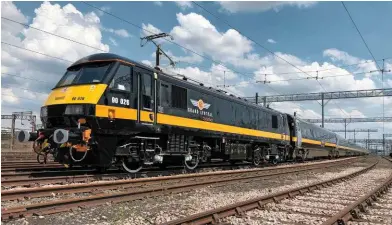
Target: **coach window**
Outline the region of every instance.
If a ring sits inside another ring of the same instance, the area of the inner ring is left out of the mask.
[[[111,89],[125,91],[131,92],[131,69],[129,66],[121,65],[120,66],[117,71],[111,82],[109,86]]]
[[[143,103],[143,108],[150,109],[152,109],[151,103],[152,97],[152,78],[150,74],[143,74],[142,77],[143,81],[142,82]]]
[[[278,128],[278,117],[276,115],[272,115],[272,128],[276,128],[274,129]]]

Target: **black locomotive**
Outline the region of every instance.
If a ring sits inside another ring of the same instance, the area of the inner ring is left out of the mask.
[[[137,172],[144,166],[156,164],[162,166],[182,162],[186,168],[192,170],[200,163],[208,162],[214,159],[233,161],[249,161],[256,165],[266,161],[274,162],[313,157],[335,157],[345,155],[353,155],[368,154],[367,150],[347,142],[335,134],[315,125],[304,122],[294,116],[248,102],[242,99],[192,81],[185,76],[178,78],[117,55],[105,53],[92,55],[81,59],[70,66],[65,74],[52,91],[41,110],[41,119],[45,128],[35,133],[22,132],[17,134],[20,141],[34,141],[34,149],[39,155],[53,154],[55,160],[63,164],[96,166],[104,168],[113,165],[121,166],[128,172]]]

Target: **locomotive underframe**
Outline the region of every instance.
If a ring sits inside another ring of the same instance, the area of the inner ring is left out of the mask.
[[[106,167],[113,165],[134,164],[132,172],[137,171],[141,166],[160,165],[171,165],[176,163],[183,162],[187,168],[191,169],[199,163],[204,163],[209,162],[213,159],[223,159],[231,162],[248,161],[258,165],[265,161],[277,162],[293,158],[293,149],[289,142],[264,138],[258,138],[241,135],[178,127],[162,125],[148,126],[142,126],[135,121],[116,120],[112,120],[105,118],[97,118],[90,116],[79,132],[77,128],[72,128],[70,132],[74,138],[69,143],[66,147],[62,147],[51,140],[51,153],[53,153],[55,160],[61,163],[73,165],[84,165]],[[87,153],[70,149],[69,145],[73,145],[82,143],[82,130],[91,128],[91,136],[88,145]],[[47,137],[51,135],[56,128],[52,128],[39,131]],[[80,159],[83,158],[83,161],[74,161]],[[77,117],[72,119],[77,122]],[[120,127],[125,129],[114,129]]]

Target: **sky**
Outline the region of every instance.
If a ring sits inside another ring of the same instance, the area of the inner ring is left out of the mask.
[[[384,72],[384,83],[381,82],[381,73],[350,19],[341,2],[195,2],[149,2],[36,2],[1,2],[1,36],[2,40],[1,55],[2,114],[10,114],[15,111],[31,110],[37,115],[48,94],[72,62],[91,54],[102,52],[114,53],[148,65],[154,65],[155,46],[150,42],[141,48],[140,37],[162,32],[170,34],[174,40],[159,40],[163,50],[176,62],[175,68],[171,67],[166,59],[162,58],[161,66],[167,73],[182,74],[203,82],[206,86],[227,85],[226,91],[242,97],[254,96],[257,91],[259,96],[329,91],[361,90],[387,87],[392,88],[392,73]],[[392,2],[344,2],[380,68],[384,59],[386,70],[392,70]],[[325,107],[325,117],[369,117],[382,116],[383,98],[331,100]],[[272,103],[271,108],[290,113],[297,112],[301,118],[321,118],[321,107],[317,101]],[[382,123],[351,123],[347,128],[378,128],[379,132],[370,135],[376,139],[382,136]],[[392,98],[384,97],[385,116],[392,116]],[[327,128],[343,129],[343,124],[326,124]],[[392,124],[385,123],[385,133],[392,133]],[[365,138],[368,134],[356,134],[357,138]],[[9,126],[7,121],[2,121],[2,126]],[[351,139],[354,134],[347,134]],[[317,76],[324,79],[313,79]]]

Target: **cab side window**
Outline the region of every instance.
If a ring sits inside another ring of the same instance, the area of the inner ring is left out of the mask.
[[[126,91],[130,92],[131,90],[132,83],[131,74],[131,67],[123,65],[120,65],[109,86],[112,89],[117,90]]]
[[[142,74],[142,87],[143,103],[143,107],[148,109],[152,109],[152,78],[150,74],[144,74],[146,73]]]
[[[167,84],[163,82],[162,82],[160,86],[160,106],[166,107],[170,107],[170,98],[171,100],[170,86]]]

